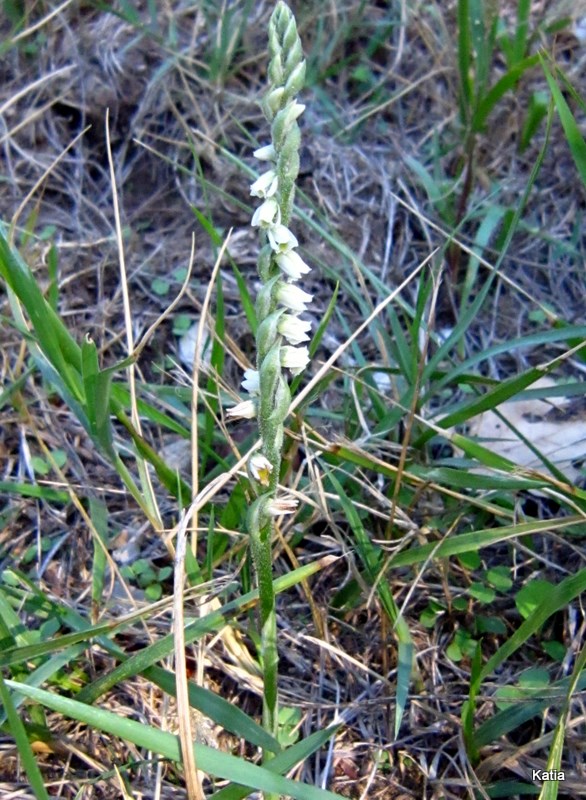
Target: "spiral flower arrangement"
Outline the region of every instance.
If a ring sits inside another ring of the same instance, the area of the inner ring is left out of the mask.
[[[256,150],[254,156],[269,167],[250,187],[250,194],[262,201],[254,212],[251,225],[260,229],[262,243],[258,260],[258,271],[262,284],[256,303],[258,326],[256,338],[257,360],[256,369],[246,370],[242,384],[250,397],[227,412],[230,418],[257,418],[262,447],[249,458],[248,472],[256,498],[248,510],[248,525],[252,554],[259,586],[262,654],[264,678],[264,725],[270,732],[277,733],[277,659],[275,607],[272,574],[271,542],[275,517],[296,511],[297,501],[290,495],[277,496],[284,435],[284,421],[288,413],[291,397],[286,371],[295,377],[304,370],[309,361],[308,340],[311,323],[300,318],[313,298],[297,284],[310,270],[297,251],[298,241],[289,227],[294,202],[295,184],[299,169],[300,130],[297,121],[306,107],[295,99],[303,87],[306,67],[294,17],[285,2],[277,2],[269,24],[269,87],[263,101],[263,111],[271,127],[271,143]]]

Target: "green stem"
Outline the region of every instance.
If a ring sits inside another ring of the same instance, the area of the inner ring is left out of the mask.
[[[253,557],[258,579],[261,629],[261,646],[264,684],[263,705],[263,724],[266,730],[276,737],[278,730],[278,659],[275,596],[273,586],[272,551],[272,542],[274,530],[274,519],[270,515],[261,520],[260,529],[253,534]],[[261,397],[259,418],[263,445],[262,451],[273,467],[264,496],[267,502],[275,498],[278,486],[282,454],[282,445],[284,430],[282,423],[276,424],[270,418],[275,409],[272,398],[268,397],[261,383]],[[265,759],[270,758],[270,754],[265,752]]]
[[[257,575],[261,624],[261,646],[264,684],[263,703],[263,727],[275,737],[278,731],[278,664],[277,633],[275,603],[275,595],[273,585],[272,562],[272,544],[273,522],[271,518],[258,533],[252,534],[252,551]],[[266,750],[263,759],[268,760],[272,755]]]

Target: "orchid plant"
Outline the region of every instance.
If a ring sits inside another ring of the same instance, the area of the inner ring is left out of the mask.
[[[262,284],[256,303],[258,326],[256,340],[256,369],[246,370],[242,384],[250,397],[227,412],[230,418],[258,418],[261,446],[249,459],[248,472],[256,499],[249,508],[248,521],[252,555],[259,585],[262,653],[264,680],[263,724],[273,734],[277,734],[277,659],[275,601],[273,585],[271,546],[275,517],[295,512],[297,500],[289,494],[279,494],[279,481],[284,435],[284,423],[289,411],[291,395],[285,371],[296,377],[309,363],[308,341],[311,323],[300,318],[313,298],[297,284],[311,270],[298,253],[298,240],[289,228],[294,203],[295,183],[299,169],[300,130],[297,122],[305,107],[296,100],[303,87],[306,67],[294,17],[285,2],[278,2],[269,23],[269,87],[263,101],[263,111],[271,127],[271,143],[256,150],[254,156],[269,167],[251,186],[250,194],[261,201],[252,218],[252,226],[259,228],[262,242],[258,260],[258,271]]]

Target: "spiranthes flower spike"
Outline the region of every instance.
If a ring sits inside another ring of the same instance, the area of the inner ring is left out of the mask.
[[[295,20],[286,3],[278,1],[269,24],[269,85],[263,99],[263,109],[271,130],[271,142],[255,150],[254,156],[268,167],[251,185],[250,194],[261,201],[254,212],[251,224],[259,229],[261,239],[258,266],[261,287],[257,295],[256,370],[246,370],[242,386],[251,396],[226,413],[231,418],[257,413],[262,448],[248,460],[247,469],[256,498],[249,507],[247,518],[252,554],[259,587],[261,626],[261,642],[264,682],[263,724],[274,737],[277,733],[277,665],[275,601],[273,588],[271,542],[276,517],[295,512],[298,501],[289,495],[277,496],[284,438],[284,424],[291,401],[286,369],[294,376],[299,375],[309,364],[309,348],[302,343],[309,341],[310,322],[297,318],[311,302],[313,296],[296,285],[311,269],[297,252],[299,241],[290,228],[299,163],[300,131],[298,121],[306,108],[297,98],[304,85],[305,62]]]

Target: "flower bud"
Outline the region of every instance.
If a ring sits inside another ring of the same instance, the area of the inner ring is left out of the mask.
[[[276,288],[281,281],[281,277],[278,272],[262,286],[257,297],[255,307],[257,319],[261,320],[270,314],[277,300],[276,292]]]
[[[283,313],[284,309],[278,309],[264,318],[259,324],[257,332],[257,347],[259,359],[262,360],[266,354],[273,345],[279,335],[278,330],[278,322]]]
[[[287,417],[289,413],[289,409],[291,402],[291,393],[287,382],[281,374],[275,386],[273,396],[273,409],[269,416],[269,420],[272,425],[281,425]],[[281,437],[282,431],[276,435]]]
[[[286,93],[290,96],[295,96],[303,89],[305,80],[306,62],[303,60],[294,67],[285,84]]]
[[[287,106],[276,114],[272,124],[272,138],[277,150],[281,149],[291,129],[296,121],[305,109],[305,105],[298,103],[292,100]]]
[[[274,146],[271,143],[258,149],[254,151],[253,156],[259,160],[264,161],[275,161],[277,156]]]
[[[280,54],[276,54],[274,58],[271,59],[268,70],[269,83],[274,86],[278,86],[282,85],[284,81],[283,66],[282,58]]]
[[[280,109],[285,95],[285,91],[284,87],[280,86],[271,90],[264,100],[265,108],[270,113],[266,116],[273,117]]]

